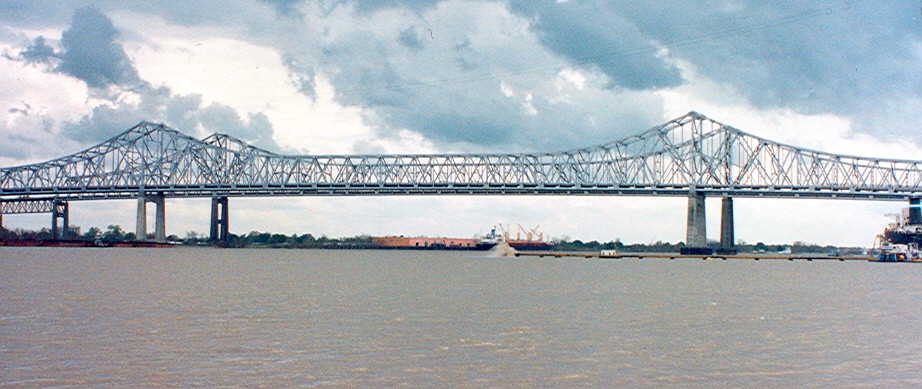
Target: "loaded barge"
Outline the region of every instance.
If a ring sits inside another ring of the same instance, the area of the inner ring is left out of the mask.
[[[476,250],[481,251],[490,250],[498,244],[504,242],[514,249],[527,251],[536,250],[553,250],[554,244],[550,242],[544,241],[544,234],[537,231],[537,227],[527,231],[519,225],[520,230],[525,232],[524,236],[520,233],[516,233],[515,239],[511,237],[507,230],[500,225],[503,229],[503,233],[498,233],[495,225],[487,235],[477,238],[422,237],[389,236],[381,237],[371,237],[373,248],[380,249],[405,249],[428,250]]]

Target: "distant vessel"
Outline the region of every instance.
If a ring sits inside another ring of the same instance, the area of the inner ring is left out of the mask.
[[[519,225],[515,239],[511,238],[506,228],[500,225],[503,230],[502,234],[497,233],[496,225],[492,228],[489,234],[478,238],[423,237],[388,236],[380,237],[370,237],[374,248],[385,249],[443,250],[489,250],[501,243],[503,243],[516,250],[550,250],[555,246],[551,243],[544,241],[544,232],[539,232],[537,226],[527,231]]]
[[[499,224],[499,228],[503,231],[500,235],[496,235],[496,227],[494,226],[489,237],[506,242],[512,249],[523,251],[542,251],[554,249],[554,244],[544,240],[544,233],[539,230],[539,225],[526,231],[522,226],[517,224],[518,229],[514,240],[510,235],[510,227]]]
[[[919,200],[915,199],[910,202],[910,207],[903,209],[901,214],[888,214],[895,217],[895,222],[887,225],[883,233],[877,236],[875,242],[875,247],[879,252],[873,262],[922,262],[922,225],[922,205]]]
[[[497,242],[487,242],[482,239],[468,238],[424,237],[385,236],[387,237],[370,237],[375,248],[384,249],[406,249],[429,250],[488,250],[495,246]]]

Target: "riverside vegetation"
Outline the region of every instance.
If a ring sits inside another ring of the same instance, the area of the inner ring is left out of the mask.
[[[336,238],[318,237],[309,233],[288,235],[276,233],[252,231],[243,235],[230,234],[227,242],[221,242],[221,246],[233,248],[280,248],[303,249],[372,249],[376,248],[369,235]],[[587,251],[616,250],[622,252],[677,252],[686,245],[682,242],[673,243],[660,241],[646,243],[623,243],[619,238],[608,242],[572,240],[568,237],[554,239],[554,251]],[[865,248],[855,247],[840,247],[796,241],[791,244],[767,244],[760,242],[753,244],[739,241],[736,247],[739,252],[774,253],[788,250],[792,253],[816,253],[861,254]],[[138,237],[132,232],[126,232],[120,225],[108,225],[105,230],[93,226],[83,233],[73,227],[68,229],[68,240],[101,241],[107,243],[135,241]],[[37,231],[21,229],[10,230],[0,227],[0,240],[52,240],[51,231],[46,228]],[[167,241],[175,244],[194,246],[208,246],[213,244],[207,235],[193,231],[188,231],[183,238],[176,235],[168,235]],[[709,241],[709,246],[717,248],[719,242]],[[147,239],[153,239],[153,235],[149,234]]]

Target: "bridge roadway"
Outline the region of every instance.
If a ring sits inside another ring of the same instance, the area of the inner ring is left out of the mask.
[[[694,112],[620,140],[595,146],[550,153],[358,155],[283,155],[255,147],[228,135],[216,134],[199,140],[157,123],[143,122],[106,141],[74,154],[41,163],[0,169],[0,226],[3,214],[51,213],[53,235],[63,237],[69,222],[69,201],[138,199],[136,236],[147,237],[147,203],[156,204],[154,240],[165,240],[166,198],[212,197],[211,239],[226,240],[229,235],[228,197],[305,196],[454,195],[563,195],[688,196],[686,243],[690,247],[706,247],[705,198],[722,198],[721,247],[733,247],[733,197],[752,197],[878,200],[909,200],[915,210],[922,195],[922,161],[859,157],[805,149],[757,137]]]

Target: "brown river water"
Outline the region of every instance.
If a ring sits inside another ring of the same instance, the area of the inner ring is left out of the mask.
[[[0,388],[139,387],[440,387],[678,387],[810,387],[901,388],[922,387],[922,264],[810,262],[492,258],[478,252],[276,250],[61,248],[0,248]]]

